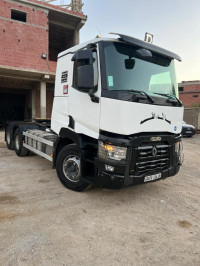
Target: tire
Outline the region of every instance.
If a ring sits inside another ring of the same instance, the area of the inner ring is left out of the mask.
[[[70,144],[63,148],[59,153],[56,162],[56,168],[57,174],[62,184],[67,188],[76,191],[80,192],[85,190],[89,188],[90,186],[89,184],[81,180],[81,152],[77,145],[75,144]]]
[[[28,156],[35,156],[36,154],[29,150]]]
[[[13,138],[11,134],[11,129],[9,124],[6,128],[5,133],[7,148],[10,150],[14,150],[14,142]]]
[[[29,150],[24,147],[23,146],[22,138],[19,128],[17,128],[14,133],[14,141],[15,151],[17,155],[17,156],[22,157],[27,156],[29,152]]]

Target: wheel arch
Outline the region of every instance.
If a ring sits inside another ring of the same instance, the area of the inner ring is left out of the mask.
[[[81,136],[75,132],[67,128],[61,128],[59,135],[56,142],[54,146],[53,166],[54,168],[56,164],[56,160],[59,153],[62,149],[64,147],[70,144],[77,144],[79,148],[83,149],[83,140]]]
[[[53,165],[53,167],[55,167],[58,154],[61,150],[61,149],[67,145],[72,144],[76,144],[82,151],[83,154],[84,152],[84,157],[86,156],[87,158],[87,155],[85,155],[86,150],[87,152],[88,145],[93,146],[94,146],[94,144],[95,140],[83,134],[79,134],[73,131],[68,128],[61,128],[59,135],[55,144],[54,145]],[[96,141],[97,143],[97,140]]]

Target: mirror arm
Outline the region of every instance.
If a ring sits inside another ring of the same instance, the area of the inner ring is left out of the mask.
[[[90,97],[92,102],[97,103],[99,103],[99,97],[95,96],[94,94],[94,90],[92,89],[90,89],[88,93]]]

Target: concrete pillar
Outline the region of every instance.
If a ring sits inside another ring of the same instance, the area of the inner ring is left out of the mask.
[[[32,108],[32,119],[36,118],[36,89],[32,89],[32,105],[31,110]]]
[[[79,30],[75,29],[74,32],[74,45],[75,45],[79,44],[79,40],[80,42],[79,37]]]
[[[46,118],[46,82],[40,82],[40,118]]]

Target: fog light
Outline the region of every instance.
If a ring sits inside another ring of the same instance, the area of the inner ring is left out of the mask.
[[[106,165],[105,164],[105,169],[108,171],[113,172],[114,170],[114,166]]]

